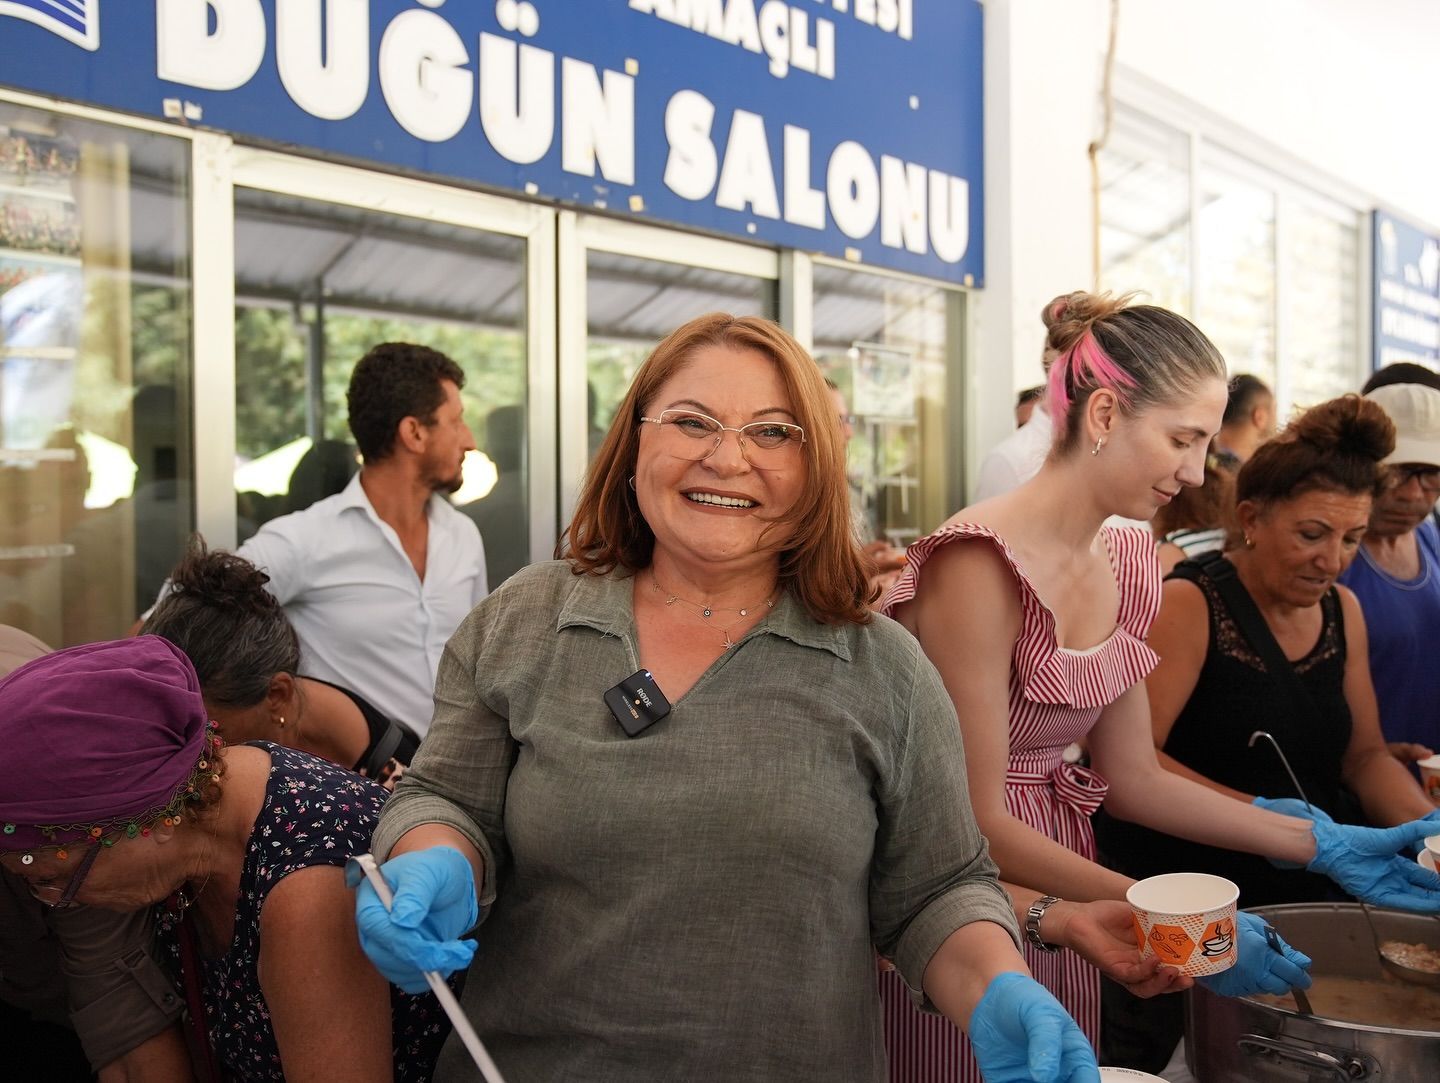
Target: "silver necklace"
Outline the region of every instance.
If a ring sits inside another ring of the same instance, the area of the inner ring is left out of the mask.
[[[763,604],[767,610],[773,610],[774,606],[775,591],[759,602],[740,607],[721,607],[708,603],[698,603],[679,596],[662,587],[651,568],[652,591],[658,595],[663,596],[665,606],[670,607],[679,602],[692,607],[701,619],[708,622],[715,612],[733,612],[739,615],[728,625],[720,628],[724,641],[724,649],[728,650],[737,645],[737,641],[731,639],[730,630],[747,617],[751,612]]]

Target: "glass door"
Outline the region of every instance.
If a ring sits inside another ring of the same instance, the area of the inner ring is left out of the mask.
[[[422,344],[449,355],[467,374],[461,397],[479,448],[466,460],[463,486],[451,499],[482,531],[491,589],[528,562],[547,557],[554,544],[553,216],[544,208],[422,182],[250,150],[238,150],[234,180],[235,528],[239,541],[275,516],[295,511],[344,487],[358,466],[347,423],[344,396],[353,365],[375,344],[398,341]]]
[[[190,141],[145,125],[125,127],[63,112],[0,101],[0,509],[0,624],[18,627],[54,648],[121,636],[151,601],[194,526],[194,443],[187,406],[194,369],[191,336],[192,273]]]
[[[585,471],[637,369],[655,345],[669,333],[696,316],[717,311],[776,319],[779,314],[779,257],[773,250],[604,218],[560,212],[560,380],[562,529],[573,506]]]

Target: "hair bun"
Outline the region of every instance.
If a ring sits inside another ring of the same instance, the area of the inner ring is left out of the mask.
[[[170,575],[173,592],[190,595],[208,604],[256,615],[264,615],[277,610],[278,604],[265,587],[270,577],[245,559],[229,552],[208,550],[203,542],[197,540]]]
[[[1083,291],[1075,291],[1068,294],[1058,295],[1042,309],[1042,320],[1047,329],[1047,346],[1060,352],[1070,349],[1099,321],[1126,307],[1134,294],[1118,296],[1108,293],[1095,294]]]
[[[1366,459],[1379,463],[1392,453],[1395,447],[1396,431],[1393,423],[1379,404],[1355,394],[1349,394],[1320,404],[1307,410],[1290,423],[1286,433],[1293,439],[1306,442],[1323,452]]]

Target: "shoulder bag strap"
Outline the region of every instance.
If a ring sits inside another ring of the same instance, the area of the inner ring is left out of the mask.
[[[193,922],[174,896],[169,902],[177,912],[177,930],[181,961],[181,976],[187,1008],[186,1026],[190,1033],[189,1045],[192,1051],[192,1058],[199,1061],[194,1065],[197,1078],[203,1083],[224,1083],[208,1030],[202,987],[200,952]]]
[[[1313,698],[1294,670],[1294,665],[1284,654],[1263,616],[1240,580],[1232,564],[1220,552],[1212,551],[1192,558],[1220,594],[1240,632],[1264,663],[1266,668],[1307,714],[1315,711]]]
[[[367,777],[378,781],[404,738],[406,732],[397,722],[390,721],[387,730],[376,742],[371,753],[362,766]]]

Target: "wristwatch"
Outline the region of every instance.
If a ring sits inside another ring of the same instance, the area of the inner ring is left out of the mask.
[[[1047,895],[1036,900],[1029,906],[1024,925],[1026,941],[1038,950],[1049,953],[1057,953],[1059,946],[1045,942],[1040,934],[1039,923],[1048,908],[1061,900],[1054,896]]]

